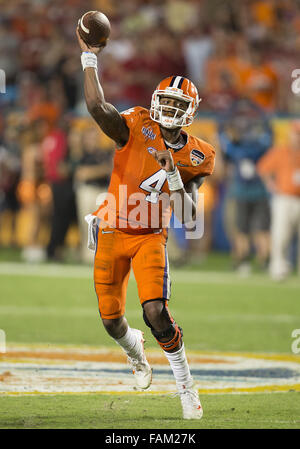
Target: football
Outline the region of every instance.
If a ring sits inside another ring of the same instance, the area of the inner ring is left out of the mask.
[[[87,45],[91,47],[104,47],[106,44],[109,37],[111,28],[109,20],[106,15],[98,11],[89,11],[80,18],[78,22],[78,31],[80,36]]]

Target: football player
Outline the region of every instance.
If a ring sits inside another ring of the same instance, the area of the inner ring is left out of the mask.
[[[80,37],[77,28],[77,36],[82,53],[81,60],[84,72],[84,90],[87,107],[89,112],[105,134],[116,142],[113,170],[108,192],[116,201],[105,201],[94,214],[97,218],[97,228],[94,271],[94,280],[102,322],[109,335],[124,349],[131,364],[138,388],[145,389],[151,385],[152,371],[144,353],[143,334],[140,330],[130,328],[125,317],[126,290],[131,267],[135,274],[144,321],[163,350],[173,371],[182,405],[184,419],[200,419],[203,413],[197,390],[194,386],[185,352],[182,330],[174,320],[168,308],[170,293],[169,267],[166,247],[167,231],[163,216],[170,215],[170,207],[183,223],[195,223],[197,192],[203,178],[211,174],[214,166],[215,151],[211,145],[182,131],[182,127],[190,125],[198,108],[199,100],[197,89],[191,81],[181,76],[172,76],[163,80],[154,91],[150,110],[137,106],[120,114],[114,106],[106,102],[101,84],[98,79],[97,56],[100,49],[88,47]],[[170,202],[159,201],[166,196],[170,197]]]

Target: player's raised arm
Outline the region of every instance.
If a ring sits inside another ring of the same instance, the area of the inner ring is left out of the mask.
[[[124,146],[127,142],[129,137],[129,130],[123,118],[113,105],[105,101],[103,90],[98,78],[97,67],[97,56],[103,47],[90,47],[84,42],[80,36],[77,27],[76,32],[80,47],[83,53],[81,59],[84,72],[84,91],[87,108],[90,113],[105,134],[116,142],[116,144],[120,147]]]

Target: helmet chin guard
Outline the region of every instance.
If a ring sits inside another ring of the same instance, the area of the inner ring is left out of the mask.
[[[186,78],[178,76],[174,77],[169,77],[163,80],[157,87],[152,96],[150,111],[150,115],[151,119],[159,123],[162,127],[172,129],[188,126],[192,123],[200,101],[197,90],[194,84]],[[177,99],[183,102],[187,103],[187,108],[183,109],[173,106],[159,104],[162,97],[167,97]],[[173,116],[166,115],[165,111],[174,112]]]

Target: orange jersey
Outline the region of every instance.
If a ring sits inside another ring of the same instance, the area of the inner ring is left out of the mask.
[[[108,197],[95,213],[100,219],[105,221],[108,225],[126,232],[140,234],[152,232],[166,226],[170,216],[170,207],[166,200],[170,193],[165,170],[160,167],[152,153],[165,150],[166,146],[162,137],[159,124],[152,120],[147,109],[140,107],[135,107],[122,113],[130,132],[129,139],[125,146],[115,151],[114,166],[108,191]],[[211,145],[200,139],[185,133],[187,140],[185,146],[178,150],[171,149],[174,162],[180,173],[184,185],[197,176],[207,176],[211,174],[214,168],[215,150]]]
[[[276,147],[269,150],[259,161],[257,166],[259,173],[262,177],[267,176],[274,176],[278,191],[278,193],[282,194],[298,196],[300,197],[300,153],[298,150],[294,150],[288,147]]]

